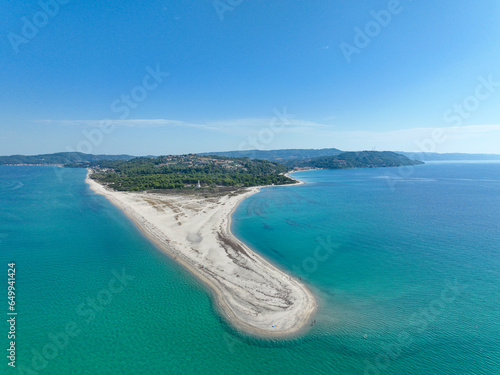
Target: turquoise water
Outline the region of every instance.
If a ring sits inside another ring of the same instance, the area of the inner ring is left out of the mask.
[[[8,368],[5,356],[0,374],[403,374],[500,374],[500,163],[436,163],[409,169],[380,169],[302,172],[295,175],[309,183],[301,186],[268,188],[244,201],[234,215],[233,230],[240,238],[275,263],[299,277],[317,294],[320,307],[315,324],[305,336],[291,340],[259,340],[237,334],[218,316],[204,287],[146,240],[121,212],[84,185],[85,170],[44,167],[0,167],[0,263],[7,279],[7,263],[15,260],[17,272],[17,369]],[[0,342],[7,348],[7,322]],[[8,308],[5,290],[4,310]]]

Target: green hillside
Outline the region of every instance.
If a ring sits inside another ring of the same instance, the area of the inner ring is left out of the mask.
[[[279,185],[293,183],[293,180],[283,175],[289,168],[280,164],[263,160],[251,160],[247,158],[230,158],[215,156],[206,156],[190,154],[178,156],[163,156],[156,158],[136,158],[126,162],[106,161],[92,163],[88,166],[96,171],[91,177],[117,190],[134,191],[157,189],[194,189],[199,182],[203,188],[220,186],[231,187],[245,187],[275,184]]]
[[[77,163],[84,163],[93,162],[101,160],[129,160],[135,157],[134,156],[126,155],[95,155],[76,152],[60,152],[62,153],[34,155],[28,156],[22,155],[0,156],[0,165],[63,165]]]
[[[387,151],[383,152],[371,151],[362,151],[360,152],[345,152],[335,156],[330,156],[289,161],[285,162],[288,166],[295,168],[312,168],[335,169],[362,168],[389,167],[396,167],[423,164],[423,162],[410,159],[403,155],[396,153]]]
[[[228,157],[235,157],[239,158],[243,157],[247,157],[251,159],[260,159],[284,163],[289,160],[319,157],[337,155],[344,152],[335,148],[327,148],[323,149],[292,149],[270,150],[255,150],[233,151],[220,152],[202,153],[198,155],[214,155]]]

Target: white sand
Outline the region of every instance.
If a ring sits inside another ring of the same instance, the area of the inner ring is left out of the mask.
[[[264,336],[286,336],[295,334],[307,326],[317,306],[315,299],[305,286],[271,264],[234,237],[230,231],[231,217],[232,212],[243,199],[259,191],[258,187],[250,188],[241,194],[205,198],[201,196],[146,193],[116,192],[87,177],[87,182],[93,191],[104,196],[112,203],[121,209],[141,230],[147,236],[157,244],[160,249],[181,263],[210,287],[215,292],[220,310],[236,328],[255,335]]]

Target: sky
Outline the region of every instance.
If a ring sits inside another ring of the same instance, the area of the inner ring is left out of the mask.
[[[77,151],[98,154],[160,155],[245,149],[334,148],[345,150],[375,150],[484,153],[500,153],[500,3],[496,0],[469,1],[393,0],[386,1],[336,0],[203,0],[151,1],[0,0],[0,155]]]

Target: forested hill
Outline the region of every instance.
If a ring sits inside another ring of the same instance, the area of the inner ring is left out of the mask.
[[[283,175],[289,168],[280,164],[263,160],[253,160],[246,158],[231,158],[216,156],[206,156],[190,154],[178,156],[163,156],[156,158],[136,158],[126,162],[112,161],[102,161],[89,164],[89,167],[95,170],[91,177],[117,190],[136,191],[159,189],[196,189],[199,181],[202,188],[213,188],[217,186],[234,187],[245,187],[276,184],[274,185],[292,184],[293,180]]]
[[[117,190],[134,191],[140,191],[158,189],[198,189],[198,181],[201,188],[230,187],[243,187],[267,185],[280,185],[293,183],[293,180],[283,174],[293,168],[318,168],[331,169],[393,167],[422,164],[422,162],[411,160],[402,155],[392,152],[362,151],[364,152],[346,152],[339,155],[286,161],[286,165],[265,160],[244,158],[231,158],[213,155],[198,155],[194,154],[175,156],[163,156],[155,158],[146,157],[133,159],[129,161],[100,161],[87,164],[95,171],[91,177]]]
[[[390,167],[408,166],[413,165],[423,164],[423,162],[415,160],[412,160],[403,155],[396,153],[387,151],[383,152],[373,151],[362,151],[360,152],[345,152],[338,155],[288,161],[284,164],[294,168],[313,168],[336,169],[361,168]]]
[[[203,153],[198,154],[201,155],[214,155],[228,157],[247,157],[251,159],[260,159],[283,163],[289,160],[291,160],[337,155],[344,152],[335,148],[327,148],[323,149],[291,149],[269,150],[254,150],[234,151]]]
[[[102,160],[129,160],[135,157],[134,156],[126,155],[95,155],[76,152],[61,152],[61,153],[33,155],[28,156],[22,155],[0,156],[0,165],[63,165],[77,163],[87,163]]]
[[[288,165],[296,165],[310,161],[315,158],[334,156],[348,153],[334,148],[327,148],[323,149],[293,149],[271,150],[253,150],[201,153],[197,155],[214,155],[226,157],[239,158],[262,159],[276,162]],[[87,154],[76,152],[59,152],[61,153],[34,155],[22,155],[0,156],[0,165],[69,165],[73,167],[84,167],[93,162],[103,160],[116,160],[127,161],[136,157],[129,155],[99,155]],[[500,154],[458,154],[418,153],[396,152],[409,158],[423,161],[446,160],[500,160]]]

